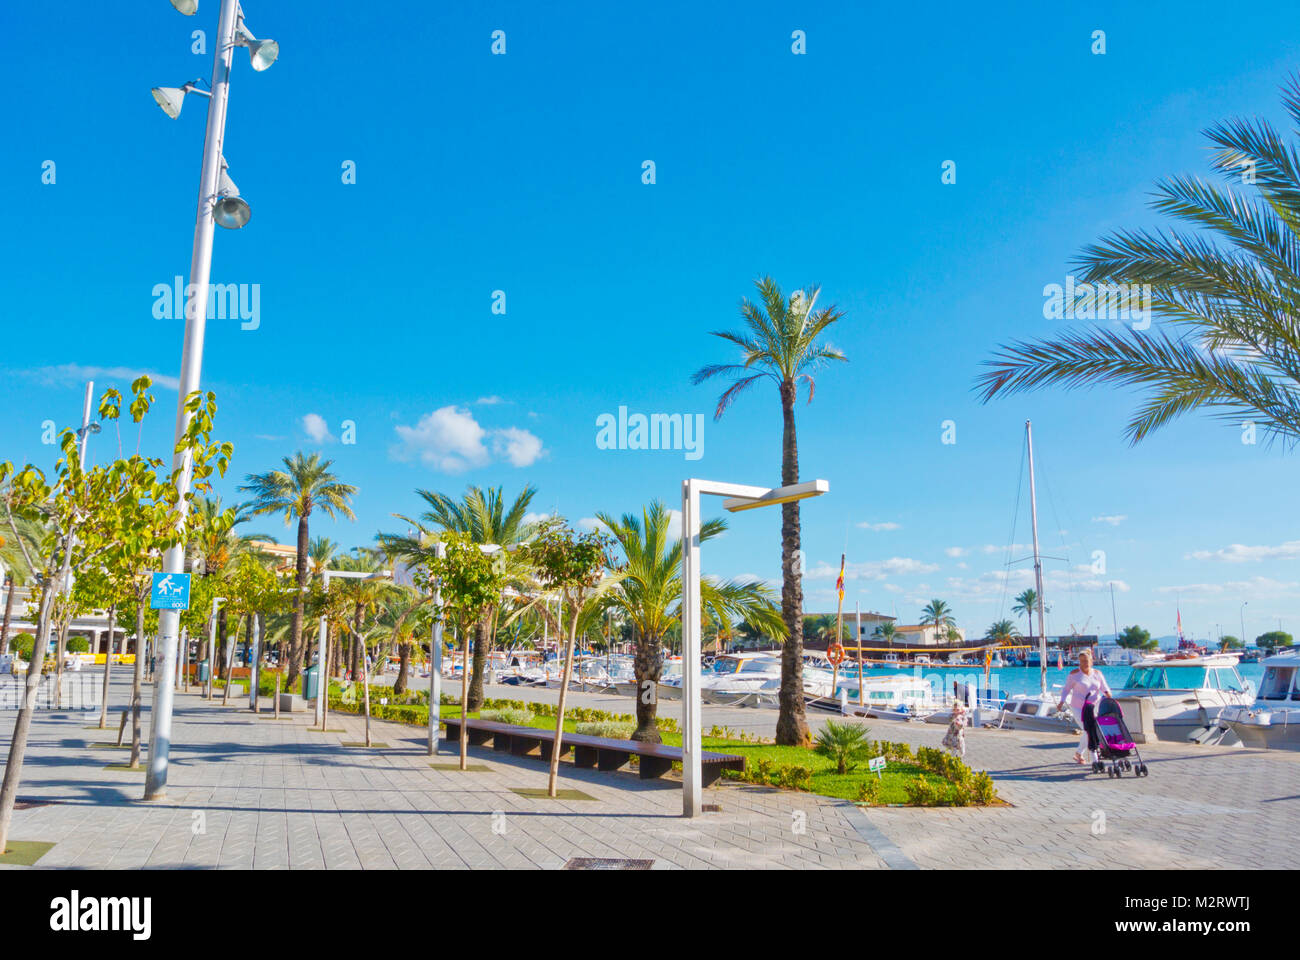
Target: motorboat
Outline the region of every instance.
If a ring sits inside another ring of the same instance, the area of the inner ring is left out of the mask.
[[[845,715],[897,721],[924,720],[938,708],[929,681],[919,676],[866,676],[860,681],[855,677],[842,677],[837,690],[838,708]]]
[[[1300,652],[1289,652],[1263,658],[1260,663],[1264,671],[1255,701],[1248,706],[1236,705],[1223,707],[1218,716],[1216,725],[1229,731],[1247,748],[1282,750],[1300,750]]]
[[[781,659],[768,653],[735,653],[717,657],[711,670],[701,675],[700,692],[702,702],[727,705],[770,706],[777,705],[781,681]]]
[[[656,686],[656,694],[659,700],[682,700],[682,661],[680,657],[668,657],[663,662],[660,677]]]
[[[1035,694],[1017,694],[1005,699],[996,716],[996,721],[988,724],[1003,729],[1019,729],[1061,733],[1078,733],[1079,727],[1069,709],[1058,710],[1060,691],[1059,684],[1051,692]]]
[[[1221,712],[1228,707],[1250,707],[1256,699],[1253,687],[1237,671],[1238,653],[1198,654],[1187,650],[1145,658],[1135,663],[1123,686],[1112,693],[1124,711],[1126,723],[1135,734],[1142,729],[1140,718],[1143,705],[1150,717],[1157,739],[1185,741],[1194,737],[1199,740],[1216,727]]]

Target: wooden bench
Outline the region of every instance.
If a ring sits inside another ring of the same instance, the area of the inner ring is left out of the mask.
[[[633,755],[639,757],[639,775],[641,779],[658,778],[671,769],[673,762],[683,762],[683,752],[680,747],[636,741],[615,739],[565,732],[561,740],[561,757],[572,751],[574,766],[581,768],[595,768],[602,771],[614,771],[625,765]],[[491,743],[494,750],[522,757],[536,754],[549,762],[554,749],[555,730],[513,725],[493,721],[470,718],[466,721],[468,743],[480,746]],[[746,763],[743,756],[703,751],[701,755],[703,785],[708,786],[717,780],[725,769],[743,772]],[[447,729],[446,743],[459,742],[461,721],[460,717],[444,717],[442,721]]]

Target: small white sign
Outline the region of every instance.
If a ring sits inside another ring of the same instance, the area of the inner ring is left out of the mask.
[[[882,756],[879,757],[871,758],[868,763],[868,770],[871,772],[877,772],[879,774],[886,766],[886,758]]]

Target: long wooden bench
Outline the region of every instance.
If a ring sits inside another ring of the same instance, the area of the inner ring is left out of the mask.
[[[639,775],[641,779],[658,778],[671,769],[673,762],[683,762],[683,752],[680,747],[565,732],[561,740],[560,752],[562,757],[572,751],[574,766],[581,768],[595,768],[602,771],[614,771],[625,765],[635,754],[639,759]],[[492,745],[494,750],[518,756],[540,755],[542,759],[549,761],[554,750],[555,730],[513,725],[470,717],[466,722],[468,742],[473,745]],[[703,751],[701,755],[703,785],[708,786],[719,778],[724,770],[744,771],[744,756]],[[460,740],[460,717],[444,717],[447,745]]]

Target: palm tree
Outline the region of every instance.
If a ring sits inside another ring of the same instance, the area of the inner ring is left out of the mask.
[[[873,636],[886,642],[891,647],[900,638],[895,625],[892,621],[887,621],[878,625],[873,632]]]
[[[409,587],[391,587],[384,598],[383,606],[377,617],[381,636],[386,646],[396,648],[399,660],[398,674],[393,686],[394,696],[406,692],[408,682],[411,653],[418,642],[421,633],[426,632],[432,611],[428,605],[421,605],[420,598],[414,589]]]
[[[350,501],[356,492],[356,487],[342,482],[330,471],[334,461],[322,461],[318,452],[307,455],[299,451],[291,458],[282,458],[285,469],[247,476],[248,483],[239,489],[254,495],[249,507],[253,515],[283,513],[286,526],[296,517],[297,530],[295,583],[297,588],[290,639],[288,685],[292,686],[301,669],[304,652],[302,639],[305,592],[308,577],[309,539],[309,518],[317,508],[333,519],[340,515],[355,520]]]
[[[501,487],[486,489],[471,485],[459,502],[444,494],[425,490],[416,491],[429,507],[418,519],[398,516],[418,531],[406,536],[380,534],[378,539],[385,549],[397,557],[418,565],[427,555],[429,541],[436,538],[437,530],[460,533],[479,545],[494,544],[506,548],[527,540],[535,531],[537,525],[527,519],[528,508],[537,491],[530,485],[525,487],[508,507]],[[472,672],[467,695],[467,708],[472,711],[480,709],[484,698],[483,686],[489,648],[492,644],[497,620],[497,608],[491,605],[474,627]],[[504,555],[508,579],[517,581],[524,573],[524,562],[512,552]]]
[[[809,403],[816,387],[812,374],[830,361],[847,361],[843,352],[821,341],[821,335],[844,315],[836,306],[814,310],[820,287],[794,291],[788,301],[772,277],[765,277],[755,283],[759,296],[758,304],[743,298],[740,311],[746,327],[737,331],[714,331],[715,335],[741,349],[740,362],[705,365],[691,377],[696,385],[719,375],[733,381],[720,397],[714,414],[717,421],[740,394],[764,378],[773,380],[778,387],[783,417],[781,485],[798,483],[799,469],[794,409],[799,382],[806,382]],[[801,537],[798,501],[782,504],[782,616],[786,626],[776,743],[784,745],[806,745],[811,739],[804,711],[802,676],[802,630]]]
[[[354,681],[359,671],[360,641],[367,617],[372,616],[384,607],[394,589],[392,582],[378,577],[384,567],[381,555],[374,551],[358,548],[350,555],[343,555],[334,560],[332,569],[356,573],[372,574],[372,577],[357,577],[339,578],[331,584],[331,590],[336,589],[346,597],[351,617],[349,623],[350,672]],[[332,674],[332,663],[323,665],[321,669]]]
[[[1012,608],[1013,614],[1026,616],[1029,629],[1028,636],[1031,641],[1035,639],[1033,620],[1033,616],[1042,601],[1037,591],[1031,588],[1027,588],[1015,598]],[[1046,614],[1048,608],[1044,606],[1042,613]]]
[[[955,629],[955,621],[950,607],[944,600],[934,599],[923,608],[923,614],[919,621],[921,626],[931,626],[935,628],[936,643],[941,637],[951,638]]]
[[[983,399],[1045,387],[1134,386],[1146,395],[1127,425],[1126,434],[1133,444],[1190,410],[1207,409],[1223,420],[1261,424],[1267,434],[1290,443],[1300,440],[1300,262],[1300,158],[1267,121],[1235,119],[1211,127],[1205,134],[1213,146],[1210,165],[1225,182],[1221,187],[1186,174],[1157,182],[1152,208],[1194,230],[1124,230],[1086,248],[1076,260],[1089,287],[1078,300],[1085,309],[1114,302],[1117,284],[1124,307],[1141,297],[1163,328],[1144,333],[1141,325],[1065,331],[1056,337],[1003,345],[976,383]],[[1292,76],[1283,90],[1283,104],[1294,123],[1300,123],[1300,76]]]
[[[631,739],[658,743],[656,686],[662,671],[662,645],[673,629],[681,624],[681,539],[669,542],[670,513],[662,502],[656,501],[643,509],[640,516],[629,513],[618,518],[602,512],[596,515],[619,542],[626,562],[623,578],[608,596],[608,601],[632,627],[636,648],[633,671],[642,694],[636,697],[637,727]],[[760,582],[719,581],[713,577],[701,579],[701,606],[715,617],[731,622],[738,618],[770,636],[779,637],[784,627],[774,604],[771,590]],[[724,519],[703,521],[699,535],[702,543],[727,529]]]
[[[991,624],[984,638],[1002,645],[1010,645],[1012,641],[1020,637],[1020,633],[1012,620],[1008,619],[1001,619]]]
[[[249,544],[257,535],[240,535],[234,529],[251,518],[244,508],[224,508],[220,496],[209,496],[195,500],[192,509],[192,534],[186,546],[190,569],[206,577],[221,577],[224,571],[250,548]],[[215,676],[225,678],[225,669],[228,629],[227,609],[222,605],[217,614],[217,650],[207,651],[207,635],[202,638],[201,647]]]
[[[322,570],[329,567],[338,554],[339,545],[327,537],[320,536],[311,539],[308,550],[310,566],[317,570]]]

